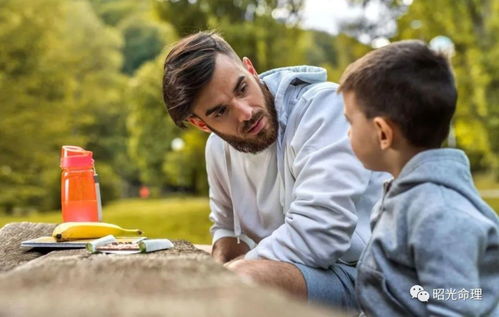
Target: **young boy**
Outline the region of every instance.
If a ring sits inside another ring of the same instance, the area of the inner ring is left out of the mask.
[[[349,134],[353,150],[366,168],[377,171],[388,171],[395,178],[386,183],[382,200],[374,207],[371,217],[372,236],[357,265],[358,271],[356,291],[362,311],[369,316],[499,316],[499,223],[497,215],[480,197],[473,183],[467,158],[462,151],[454,149],[439,149],[448,134],[451,118],[455,110],[457,94],[452,73],[445,57],[431,50],[420,41],[401,41],[373,51],[349,66],[342,77],[340,87],[345,103],[345,115],[351,124]]]

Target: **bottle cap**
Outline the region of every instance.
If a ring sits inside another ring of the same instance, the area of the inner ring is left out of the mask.
[[[61,149],[60,166],[62,168],[94,168],[93,152],[85,150],[81,147],[68,145],[64,145]]]

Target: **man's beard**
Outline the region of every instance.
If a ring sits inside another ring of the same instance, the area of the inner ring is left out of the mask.
[[[264,96],[265,106],[268,113],[267,115],[261,110],[253,114],[251,119],[245,122],[243,127],[243,131],[246,132],[259,120],[264,116],[266,116],[268,121],[268,126],[260,131],[254,138],[246,138],[227,135],[219,132],[211,127],[208,126],[212,131],[228,143],[238,151],[246,153],[251,153],[255,154],[265,149],[275,142],[277,138],[277,131],[278,127],[277,114],[275,107],[273,96],[264,84],[258,82]]]

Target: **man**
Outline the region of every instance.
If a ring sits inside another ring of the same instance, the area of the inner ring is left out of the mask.
[[[303,298],[345,308],[353,308],[357,306],[354,294],[355,264],[369,237],[369,214],[374,202],[381,196],[381,175],[367,171],[353,155],[347,135],[348,125],[343,115],[342,97],[336,94],[337,85],[326,81],[326,71],[320,68],[305,66],[276,69],[258,75],[250,60],[245,57],[241,60],[229,45],[215,33],[201,32],[183,39],[172,48],[165,61],[163,84],[164,98],[169,114],[178,126],[185,127],[185,121],[211,134],[206,145],[206,159],[209,184],[213,242],[212,256],[237,273],[250,277],[258,282],[278,287]]]

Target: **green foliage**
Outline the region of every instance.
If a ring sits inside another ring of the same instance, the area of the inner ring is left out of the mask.
[[[206,0],[192,2],[187,0],[181,0],[177,1],[159,1],[155,2],[155,8],[160,18],[164,21],[168,21],[175,29],[177,33],[181,37],[191,33],[206,29],[208,25],[208,17],[206,11],[211,5],[208,5]]]
[[[204,151],[208,134],[195,129],[188,129],[182,134],[181,138],[185,145],[180,149],[168,152],[164,160],[163,170],[167,176],[167,180],[169,184],[178,187],[186,188],[192,193],[203,194],[207,194],[208,190],[208,184],[205,170]]]
[[[2,43],[0,54],[0,92],[2,108],[0,118],[1,133],[0,138],[0,208],[12,212],[16,208],[25,210],[56,207],[55,193],[54,176],[58,174],[58,155],[61,144],[75,144],[84,145],[91,140],[91,135],[80,132],[95,125],[95,116],[91,113],[96,109],[110,109],[111,100],[119,87],[118,73],[120,64],[119,46],[121,42],[119,35],[104,27],[95,16],[88,3],[81,1],[61,1],[51,0],[29,1],[0,1],[0,39]]]
[[[60,146],[64,144],[79,145],[94,152],[97,171],[101,177],[102,198],[105,203],[117,197],[135,196],[141,183],[149,186],[153,197],[173,191],[182,190],[198,194],[207,194],[207,185],[204,158],[204,146],[208,135],[194,129],[180,130],[171,122],[163,105],[161,85],[164,55],[171,44],[184,35],[201,30],[217,29],[241,56],[249,56],[259,73],[275,67],[305,64],[321,66],[327,69],[329,80],[337,81],[347,65],[372,49],[343,33],[335,37],[323,32],[301,30],[297,23],[303,0],[178,0],[174,1],[134,0],[1,0],[0,5],[0,128],[0,209],[17,214],[24,214],[34,210],[51,210],[59,207],[60,183],[58,160]],[[440,1],[432,3],[416,0],[398,21],[399,34],[394,39],[419,38],[427,41],[440,34],[449,35],[456,44],[456,53],[453,60],[460,95],[458,112],[454,124],[459,146],[467,151],[475,169],[499,165],[499,108],[494,106],[499,100],[499,31],[499,2],[490,0]],[[400,12],[399,0],[381,0],[395,12]],[[186,145],[174,151],[171,144],[175,138],[181,138]],[[379,26],[363,25],[361,20],[356,26],[379,31]]]
[[[122,0],[89,0],[94,9],[96,13],[105,24],[112,26],[116,26],[123,20],[129,17],[145,11],[149,10],[150,6],[150,1]]]
[[[304,63],[307,52],[307,46],[306,35],[304,31],[295,27],[290,27],[284,24],[276,22],[271,16],[258,16],[254,21],[241,23],[237,28],[228,22],[222,21],[214,24],[213,28],[217,28],[227,41],[232,45],[234,49],[241,57],[246,56],[250,58],[257,70],[262,72],[271,68],[302,64]],[[293,55],[288,53],[293,51]]]
[[[168,117],[164,107],[161,95],[162,72],[162,61],[158,58],[156,61],[147,63],[137,71],[135,77],[130,80],[128,98],[130,109],[127,125],[130,134],[128,147],[130,155],[138,167],[140,175],[141,182],[147,185],[160,188],[166,184],[166,178],[162,170],[163,161],[166,154],[171,148],[171,141],[180,134],[180,131]]]
[[[145,62],[154,59],[162,50],[165,45],[174,39],[173,30],[166,25],[151,20],[144,16],[139,16],[135,15],[129,17],[121,22],[118,27],[124,36],[125,44],[123,48],[124,61],[123,68],[123,72],[130,75]]]
[[[175,35],[170,24],[157,21],[154,16],[153,5],[154,1],[118,0],[89,0],[98,16],[107,24],[116,28],[123,35],[124,43],[122,50],[124,61],[122,66],[122,70],[125,74],[132,75],[143,63],[154,59],[161,51],[166,44],[172,41]]]
[[[102,204],[105,205],[109,202],[113,200],[121,197],[122,188],[123,184],[122,178],[117,175],[112,166],[107,163],[103,162],[96,162],[96,170],[98,174],[99,178],[99,183],[101,199]],[[59,187],[56,188],[59,189]]]
[[[371,48],[365,45],[360,43],[355,39],[351,37],[344,34],[339,34],[334,40],[335,46],[339,49],[336,58],[336,63],[331,65],[329,64],[323,65],[328,71],[328,79],[335,82],[339,82],[341,75],[349,64],[361,57],[371,50]]]
[[[334,41],[331,35],[325,32],[317,31],[309,31],[310,37],[310,43],[307,43],[309,48],[307,51],[306,56],[307,63],[311,65],[328,65],[331,67],[339,67],[339,50],[337,47],[337,41]]]
[[[283,0],[279,1],[271,0],[245,0],[241,1],[205,0],[194,1],[185,0],[156,2],[155,7],[159,17],[168,22],[174,27],[178,35],[182,36],[202,30],[211,29],[219,31],[241,57],[246,56],[250,57],[258,70],[266,70],[273,67],[286,66],[305,62],[306,41],[302,40],[305,33],[294,24],[296,12],[303,4],[303,0]],[[273,14],[277,12],[282,13],[279,20],[273,18]]]

